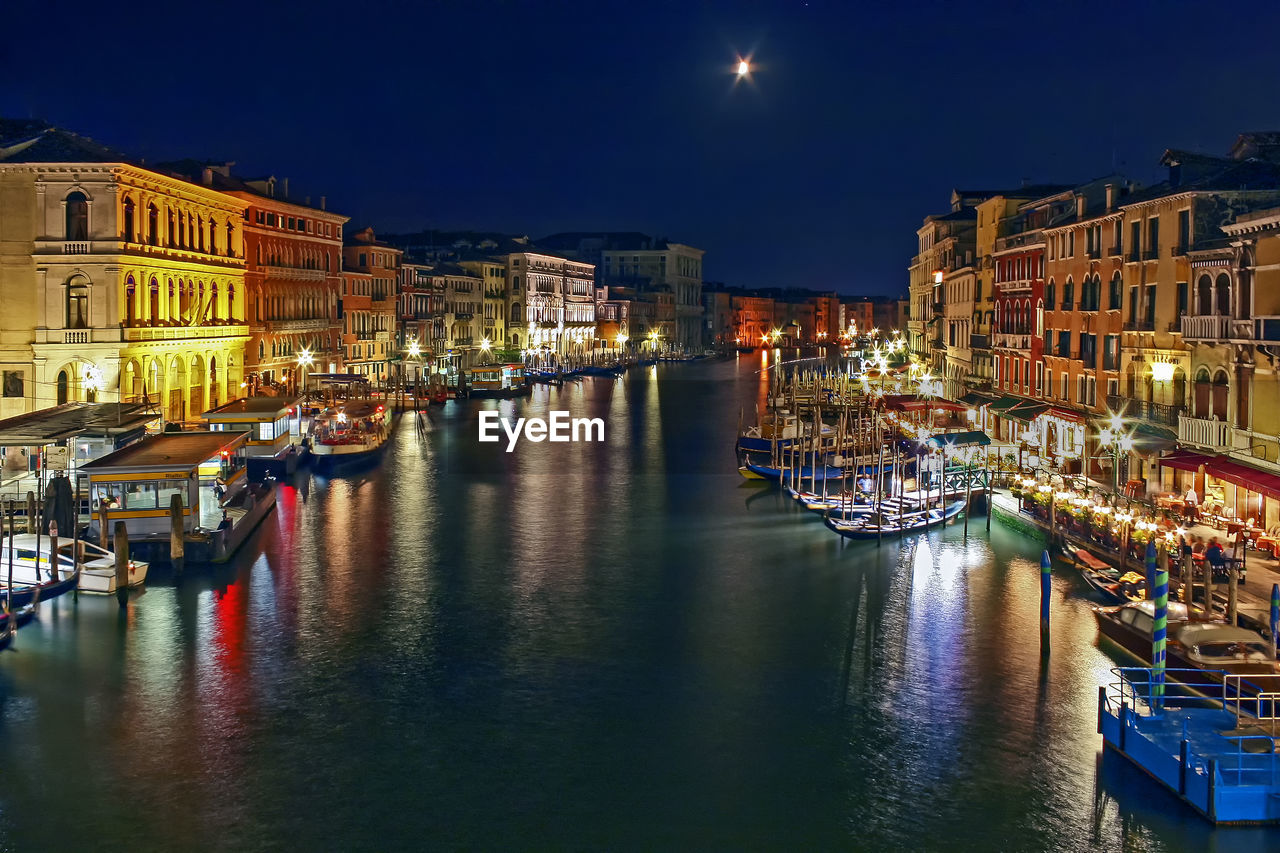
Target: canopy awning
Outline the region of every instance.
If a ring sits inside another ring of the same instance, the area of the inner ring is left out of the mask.
[[[1086,424],[1086,414],[1062,406],[1052,405],[1047,412],[1050,416],[1058,418],[1062,420],[1079,424]]]
[[[959,399],[959,402],[977,406],[985,406],[994,402],[994,398],[975,392],[968,392]]]
[[[1133,440],[1135,449],[1145,455],[1173,450],[1177,444],[1177,435],[1174,430],[1139,421],[1133,431]]]
[[[1042,414],[1049,410],[1050,406],[1032,401],[1027,401],[1002,413],[1002,417],[1010,418],[1025,423],[1029,424]]]
[[[989,405],[989,410],[1000,413],[1013,408],[1024,403],[1031,402],[1023,398],[1013,395],[1003,395]]]
[[[1253,492],[1262,494],[1280,500],[1280,474],[1264,471],[1226,457],[1220,456],[1215,458],[1206,465],[1206,471],[1214,477],[1227,481]]]
[[[925,445],[933,449],[939,449],[945,447],[949,449],[964,446],[983,445],[990,445],[990,438],[981,430],[935,435],[926,440]]]
[[[1185,471],[1196,472],[1201,465],[1205,465],[1214,460],[1215,457],[1187,450],[1180,450],[1162,458],[1158,461],[1163,466]]]

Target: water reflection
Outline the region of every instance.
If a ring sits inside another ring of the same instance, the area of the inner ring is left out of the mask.
[[[1052,653],[1043,659],[1038,644],[1039,546],[995,524],[991,533],[954,527],[915,539],[847,544],[778,492],[742,483],[733,467],[731,432],[767,391],[769,353],[724,362],[634,370],[624,378],[538,388],[528,400],[453,404],[401,425],[382,469],[326,479],[303,477],[286,490],[247,553],[228,571],[157,580],[122,616],[112,599],[88,597],[53,603],[0,662],[0,846],[41,849],[479,846],[881,849],[1261,849],[1262,834],[1215,832],[1122,766],[1098,761],[1096,687],[1109,669],[1077,578],[1054,577]],[[482,409],[518,416],[559,410],[607,420],[602,444],[479,445],[474,438]],[[50,792],[75,807],[73,820],[49,820]]]

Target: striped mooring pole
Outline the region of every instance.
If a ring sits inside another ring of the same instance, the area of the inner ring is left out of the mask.
[[[1150,702],[1153,710],[1160,712],[1164,693],[1166,654],[1168,596],[1169,581],[1167,567],[1158,565],[1156,545],[1153,538],[1147,542],[1146,561],[1148,576],[1154,576],[1155,582],[1153,591],[1154,607],[1154,621],[1152,641],[1152,677]]]
[[[1280,584],[1273,584],[1270,602],[1269,625],[1272,637],[1273,651],[1273,657],[1280,656],[1277,651],[1277,647],[1280,642]]]

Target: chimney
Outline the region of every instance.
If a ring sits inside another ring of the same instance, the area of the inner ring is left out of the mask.
[[[1110,212],[1113,209],[1115,200],[1115,185],[1112,183],[1107,183],[1105,187],[1106,211]]]
[[[213,169],[210,165],[203,168],[202,181],[203,185],[208,186],[212,186],[213,174]]]
[[[283,190],[282,197],[287,199],[289,196],[289,180],[287,177],[283,179]]]
[[[1082,194],[1078,194],[1076,197],[1076,211],[1077,219],[1083,219],[1085,215],[1086,205],[1086,197]]]
[[[309,195],[304,197],[304,203],[307,207],[311,205],[311,198]]]
[[[320,210],[326,210],[326,196],[322,195],[320,198]]]

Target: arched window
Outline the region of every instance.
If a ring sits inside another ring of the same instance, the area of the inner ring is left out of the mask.
[[[1195,309],[1197,314],[1201,316],[1207,316],[1212,314],[1213,295],[1212,294],[1212,283],[1209,275],[1205,274],[1198,278],[1196,288],[1196,304]]]
[[[1226,372],[1220,370],[1214,377],[1212,389],[1212,415],[1221,421],[1227,421],[1227,405],[1229,386],[1229,380]]]
[[[205,247],[204,244],[204,222],[203,217],[197,217],[196,222],[196,240],[195,238],[196,247],[199,251],[203,251]]]
[[[1110,281],[1109,291],[1108,310],[1122,310],[1122,281],[1120,272],[1116,271]]]
[[[235,298],[235,288],[233,284],[229,284],[227,296],[227,319],[232,322],[237,321]]]
[[[1220,316],[1227,317],[1231,316],[1230,293],[1230,278],[1226,273],[1222,273],[1217,276],[1215,283],[1215,313]]]
[[[124,326],[132,326],[138,318],[137,304],[136,283],[132,275],[129,275],[126,280],[125,295],[125,311]]]
[[[158,245],[158,225],[159,221],[157,207],[153,204],[148,204],[148,226],[147,242],[152,246]]]
[[[1045,294],[1044,299],[1051,311],[1056,305],[1056,284],[1054,280],[1050,279],[1045,288]]]
[[[236,255],[233,241],[234,227],[232,221],[228,219],[226,226],[226,235],[225,252],[228,257],[235,257]]]
[[[83,241],[88,240],[88,199],[82,192],[74,191],[65,198],[65,239],[69,241]]]
[[[59,371],[56,381],[56,405],[62,405],[68,402],[69,396],[69,377],[67,371],[64,369]]]
[[[210,299],[211,309],[211,319],[216,322],[221,319],[221,315],[218,297],[219,297],[218,285],[215,281],[211,285],[211,295]]]
[[[175,247],[176,229],[175,213],[172,208],[168,208],[167,213],[167,221],[168,225],[166,245],[171,248]]]
[[[517,301],[512,303],[511,309],[510,322],[514,323],[518,323],[522,322],[521,315],[521,304]]]
[[[152,277],[149,284],[149,316],[151,325],[158,325],[160,320],[159,304],[160,302],[160,290],[158,280],[154,277]]]
[[[89,329],[89,289],[82,279],[75,279],[68,286],[67,290],[65,327],[69,329]]]
[[[126,197],[123,205],[124,225],[123,232],[125,241],[130,243],[135,242],[135,205],[131,198]]]

